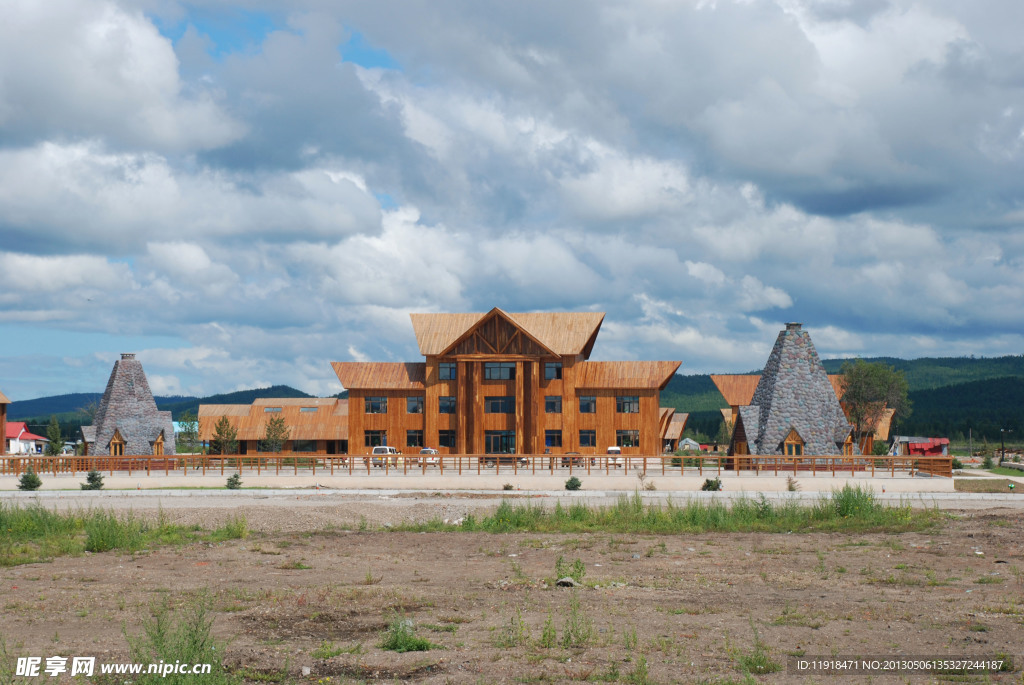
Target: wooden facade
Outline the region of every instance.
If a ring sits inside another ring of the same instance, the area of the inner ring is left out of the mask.
[[[280,450],[284,452],[305,452],[323,454],[346,454],[348,449],[348,400],[333,398],[259,398],[250,405],[199,405],[199,439],[205,443],[214,440],[216,423],[224,416],[235,430],[239,454],[255,454],[260,452],[270,418],[282,417],[289,432],[288,439]]]
[[[603,453],[610,446],[621,446],[623,454],[659,454],[661,450],[660,393],[677,369],[680,362],[588,362],[604,314],[596,313],[508,313],[496,308],[485,314],[411,314],[411,318],[424,363],[333,362],[333,368],[349,394],[348,445],[351,454],[368,454],[376,444],[386,444],[408,453],[423,447],[437,448],[441,454],[526,454]]]

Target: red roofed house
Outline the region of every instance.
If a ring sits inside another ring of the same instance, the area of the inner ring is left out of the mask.
[[[47,438],[29,432],[25,422],[6,422],[5,445],[7,453],[16,454],[38,454],[43,452],[44,445],[48,442]]]

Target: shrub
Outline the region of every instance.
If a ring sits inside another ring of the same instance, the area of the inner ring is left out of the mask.
[[[564,557],[560,555],[556,561],[556,574],[559,579],[565,577],[570,577],[578,583],[582,581],[586,574],[585,564],[577,557],[571,565],[565,561]]]
[[[508,491],[514,490],[514,488],[513,484],[509,483],[505,483],[503,486],[503,490]]]
[[[982,464],[984,469],[992,469],[995,465],[992,456],[986,453]]]
[[[962,462],[957,458],[953,458],[952,463],[952,468],[956,470],[960,470],[964,468],[964,466]]]
[[[225,672],[221,659],[225,652],[225,645],[216,641],[212,633],[213,619],[210,615],[210,601],[203,596],[191,606],[174,611],[166,602],[155,609],[151,620],[143,624],[143,634],[135,637],[127,636],[133,661],[144,663],[161,663],[171,666],[177,663],[200,664],[211,664],[211,673],[198,678],[191,674],[145,674],[134,680],[136,685],[155,683],[169,685],[199,682],[217,684],[238,683],[240,679]]]
[[[227,479],[226,486],[229,489],[241,489],[242,481],[240,475],[236,473],[231,476]]]
[[[396,616],[392,621],[384,635],[380,645],[382,649],[401,653],[413,651],[429,651],[434,645],[424,638],[419,637],[414,634],[412,620]]]
[[[103,478],[101,473],[96,470],[88,471],[86,483],[79,484],[82,490],[99,490],[103,488]]]
[[[571,476],[565,483],[565,490],[575,491],[580,489],[582,485],[580,479],[575,476]]]
[[[722,490],[723,486],[722,482],[720,477],[717,477],[713,479],[707,478],[701,488],[702,491],[718,491]]]
[[[42,482],[38,475],[34,471],[30,465],[25,472],[20,478],[18,482],[18,489],[25,491],[33,491],[37,490],[41,487]]]

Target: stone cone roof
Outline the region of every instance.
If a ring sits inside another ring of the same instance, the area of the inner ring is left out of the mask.
[[[842,446],[853,428],[847,420],[831,383],[808,333],[799,324],[793,323],[780,332],[754,393],[750,407],[740,407],[740,417],[744,424],[750,454],[783,454],[783,443],[791,430],[796,430],[804,442],[804,455],[827,455],[842,454]]]
[[[108,454],[111,440],[117,430],[125,442],[124,455],[152,455],[154,442],[162,431],[164,436],[164,454],[175,454],[175,438],[171,412],[158,410],[141,363],[131,354],[122,354],[121,359],[115,363],[92,425],[82,427],[83,438],[89,445],[89,453],[96,455]]]

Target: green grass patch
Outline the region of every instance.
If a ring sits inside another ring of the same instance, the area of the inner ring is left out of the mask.
[[[171,524],[161,511],[155,524],[130,512],[119,513],[108,509],[85,509],[57,512],[36,504],[25,506],[0,502],[0,567],[43,562],[62,556],[76,556],[85,552],[100,553],[115,550],[133,552],[156,546],[183,544],[206,538],[198,527],[185,527]],[[239,527],[247,533],[244,518],[235,518],[227,526],[214,532],[209,538],[215,541],[238,537]]]
[[[1020,493],[1024,494],[1024,485],[1002,478],[993,478],[982,477],[978,478],[956,478],[954,481],[954,488],[956,492],[996,493]],[[1018,472],[1013,475],[1024,475],[1024,472]],[[1012,489],[1008,486],[1012,483],[1016,486]]]
[[[1024,470],[1005,467],[995,467],[991,469],[985,469],[990,473],[997,475],[1020,477],[1024,477]]]
[[[412,621],[403,617],[396,616],[391,622],[388,628],[385,632],[379,645],[382,649],[401,653],[413,651],[427,651],[438,646],[426,639],[415,635]]]
[[[638,492],[631,496],[623,496],[612,506],[590,506],[582,502],[548,508],[538,504],[515,504],[505,499],[492,515],[479,518],[469,514],[460,525],[447,525],[438,520],[394,526],[388,530],[415,531],[476,531],[496,533],[519,532],[566,533],[579,532],[650,533],[753,532],[900,532],[924,530],[936,526],[945,518],[937,509],[914,509],[908,504],[892,505],[881,503],[869,488],[846,486],[810,503],[790,499],[775,501],[762,496],[756,498],[744,497],[729,503],[717,500],[691,500],[681,503],[674,502],[645,504]]]

